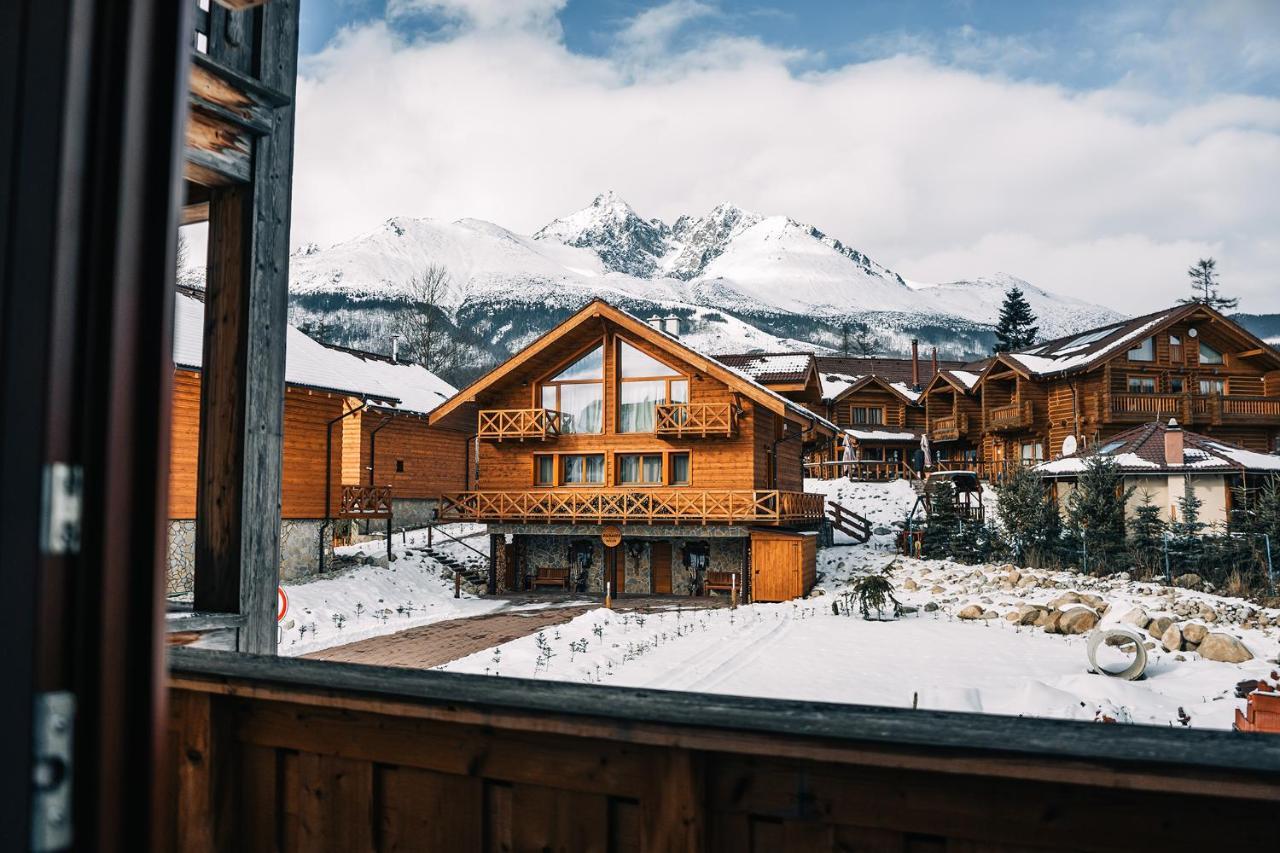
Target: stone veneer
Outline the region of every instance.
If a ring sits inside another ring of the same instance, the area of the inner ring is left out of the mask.
[[[280,581],[294,581],[317,574],[317,555],[322,521],[317,519],[282,519],[280,549]],[[194,590],[194,557],[195,521],[190,519],[175,519],[168,523],[168,562],[166,576],[167,596],[189,596]],[[326,537],[326,563],[333,559],[332,537]]]

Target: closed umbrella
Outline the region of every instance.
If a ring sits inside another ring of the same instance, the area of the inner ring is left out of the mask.
[[[932,467],[931,448],[929,438],[927,433],[922,434],[920,446],[924,457],[924,464],[926,468]]]

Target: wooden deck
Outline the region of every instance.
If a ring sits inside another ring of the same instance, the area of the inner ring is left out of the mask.
[[[734,523],[779,524],[817,522],[823,519],[824,499],[821,494],[773,490],[621,489],[583,489],[511,491],[474,491],[442,495],[440,518],[449,521],[599,523]]]
[[[990,409],[987,415],[987,428],[992,431],[1013,431],[1031,428],[1035,424],[1033,403],[1029,400],[1021,403],[1015,403]]]
[[[963,413],[956,415],[936,418],[931,421],[929,427],[929,434],[933,442],[958,440],[968,434],[968,414]]]
[[[733,697],[175,650],[171,656],[167,825],[176,850],[550,850],[751,851],[924,850],[1218,850],[1227,831],[1234,849],[1271,849],[1280,787],[1280,739],[1270,736]]]
[[[392,514],[392,486],[369,486],[349,485],[343,487],[339,514],[339,518],[368,518],[381,519],[390,518]]]
[[[1156,419],[1175,418],[1184,426],[1235,424],[1258,426],[1280,425],[1280,397],[1233,395],[1113,393],[1104,407],[1104,421],[1111,423],[1143,423]]]

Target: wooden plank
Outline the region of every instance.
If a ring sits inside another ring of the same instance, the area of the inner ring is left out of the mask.
[[[485,784],[482,779],[402,767],[380,767],[376,783],[381,797],[376,805],[382,823],[378,848],[385,853],[408,851],[427,853],[449,853],[456,850],[480,850],[484,835]]]
[[[298,756],[299,814],[298,837],[299,849],[305,851],[344,853],[374,850],[373,801],[373,768],[371,763],[303,752]]]
[[[512,789],[513,845],[515,850],[562,851],[566,853],[606,853],[609,849],[609,802],[603,795],[558,790],[548,787],[516,784]]]
[[[669,750],[655,755],[650,781],[650,789],[643,801],[644,848],[649,850],[686,851],[692,853],[703,849],[707,832],[704,805],[706,796],[702,755],[686,750]]]
[[[513,791],[511,784],[486,781],[484,785],[484,836],[483,849],[488,853],[509,853],[514,850],[513,834],[514,818],[512,810]]]
[[[242,849],[251,853],[258,851],[272,851],[276,849],[279,835],[279,823],[284,805],[278,797],[281,787],[279,754],[275,749],[250,745],[239,745],[240,780],[237,789],[242,826],[237,843]]]

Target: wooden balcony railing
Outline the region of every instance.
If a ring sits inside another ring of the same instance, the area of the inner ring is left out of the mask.
[[[560,434],[561,416],[559,412],[540,408],[535,409],[483,410],[478,413],[478,437],[484,439],[500,440],[513,439],[540,439],[555,438]]]
[[[917,479],[919,475],[907,462],[896,460],[856,460],[852,461],[818,461],[804,463],[805,472],[807,477],[822,479],[832,479],[847,477],[854,480],[869,481],[889,481],[899,479]]]
[[[968,415],[963,413],[958,415],[936,418],[931,421],[929,430],[931,441],[947,441],[958,440],[968,429]]]
[[[789,523],[821,521],[824,511],[824,498],[821,494],[774,490],[705,490],[683,489],[653,490],[579,489],[573,490],[499,491],[475,491],[442,495],[440,519],[452,521],[599,523],[611,522],[632,523]]]
[[[1221,418],[1233,422],[1257,422],[1270,425],[1280,423],[1280,397],[1268,397],[1229,395],[1219,397]]]
[[[392,514],[392,486],[375,486],[349,485],[343,487],[339,514],[339,518],[368,518],[377,519],[390,518]]]
[[[658,404],[656,408],[655,434],[662,436],[693,437],[732,437],[736,425],[732,407],[729,403],[675,403],[673,404]]]
[[[1145,421],[1175,417],[1184,425],[1233,423],[1238,424],[1280,425],[1280,397],[1269,396],[1198,394],[1147,394],[1125,393],[1111,395],[1107,411],[1109,421]]]
[[[1149,420],[1157,416],[1184,417],[1184,402],[1188,399],[1188,395],[1178,394],[1160,394],[1122,393],[1110,395],[1110,413],[1115,416],[1124,416],[1137,415]]]
[[[1028,400],[1020,403],[1016,402],[1008,405],[993,408],[988,411],[987,428],[994,431],[1003,431],[1030,428],[1033,424],[1034,413],[1032,401]]]

